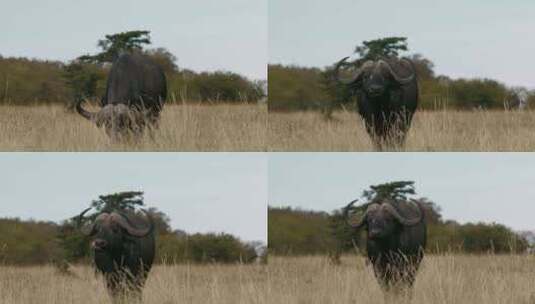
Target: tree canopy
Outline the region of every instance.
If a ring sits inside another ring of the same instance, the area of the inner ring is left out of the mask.
[[[376,202],[381,201],[387,199],[395,201],[403,200],[403,201],[407,200],[407,195],[415,195],[416,193],[413,181],[394,181],[376,185],[371,185],[368,189],[363,191],[362,196],[364,198],[369,202]]]
[[[392,56],[397,57],[401,51],[408,51],[408,45],[406,37],[384,37],[386,38],[381,38],[362,42],[362,45],[357,45],[355,48],[355,53],[359,54],[361,60],[374,60],[378,59],[382,57],[390,57]]]
[[[124,192],[120,192],[111,194],[104,195],[100,195],[98,199],[92,201],[91,206],[96,209],[97,212],[111,212],[117,210],[134,211],[136,207],[144,206],[144,201],[143,192],[139,191],[128,191]]]
[[[82,62],[95,63],[100,63],[113,62],[121,52],[142,51],[144,46],[151,44],[150,35],[150,31],[140,30],[133,30],[135,31],[130,31],[113,34],[105,35],[105,38],[98,41],[97,45],[102,51],[95,55],[84,55],[77,58]]]

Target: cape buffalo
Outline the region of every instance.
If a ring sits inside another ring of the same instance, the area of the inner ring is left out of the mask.
[[[82,99],[76,103],[76,109],[78,113],[87,119],[94,122],[99,127],[104,126],[107,134],[114,139],[120,139],[130,134],[138,135],[142,133],[146,125],[153,126],[157,125],[161,111],[167,95],[167,89],[166,78],[162,68],[145,55],[135,52],[133,53],[123,53],[114,61],[108,77],[105,95],[101,99],[101,110],[97,112],[89,112],[82,107]]]
[[[111,295],[115,299],[126,296],[133,295],[139,299],[141,298],[141,290],[152,266],[155,254],[155,239],[154,232],[155,226],[151,217],[143,210],[148,219],[148,224],[138,216],[133,214],[126,214],[122,211],[117,211],[99,214],[91,224],[82,227],[82,232],[92,238],[90,244],[93,257],[93,261],[97,271],[105,277],[107,288]],[[85,213],[92,208],[88,208],[80,214],[79,219],[80,225]]]
[[[397,202],[387,201],[380,204],[376,203],[369,204],[363,215],[359,219],[354,215],[348,216],[348,209],[355,201],[346,207],[345,212],[348,217],[348,223],[355,228],[364,228],[368,231],[366,240],[367,248],[367,255],[374,268],[375,276],[385,291],[410,290],[414,282],[416,273],[423,258],[427,235],[425,220],[425,214],[421,204],[415,201],[407,202]]]
[[[346,60],[350,57],[346,57],[335,66],[335,76],[336,80],[349,87],[357,97],[358,111],[365,123],[366,129],[377,149],[381,150],[385,147],[400,147],[404,143],[406,135],[417,107],[419,95],[415,69],[411,61],[407,59],[385,58],[374,61],[369,60],[363,63],[348,80],[340,77],[340,69],[342,65],[347,65]]]

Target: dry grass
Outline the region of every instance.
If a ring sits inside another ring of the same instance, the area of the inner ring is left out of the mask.
[[[241,304],[335,304],[384,303],[384,298],[371,269],[362,257],[346,256],[338,266],[332,265],[327,257],[270,257],[269,266],[259,265],[194,265],[156,266],[151,273],[143,294],[143,303],[168,304],[172,303]],[[444,303],[529,304],[535,303],[535,257],[514,255],[494,256],[470,256],[456,255],[434,256],[427,255],[418,274],[410,304]],[[0,268],[0,303],[6,304],[87,303],[110,303],[102,278],[96,276],[90,267],[74,266],[72,276],[61,275],[51,266],[21,268],[6,266]]]
[[[260,265],[181,265],[179,266],[157,266],[151,272],[143,293],[143,303],[166,304],[176,303],[207,304],[256,304],[268,303],[266,293],[266,266]],[[89,267],[78,266],[73,269],[74,276],[59,275],[52,266],[22,268],[10,267],[0,267],[0,304],[45,304],[52,303],[56,304],[71,303],[111,303],[105,288],[103,279],[95,276],[94,271]]]
[[[60,105],[24,107],[16,106],[0,106],[0,150],[5,151],[262,151],[266,151],[267,105],[190,105],[167,105],[162,113],[162,118],[159,130],[154,131],[154,140],[147,134],[136,144],[113,144],[103,131],[76,113],[69,113]]]
[[[412,304],[444,303],[461,304],[465,303],[506,304],[512,303],[521,304],[535,303],[535,257],[510,255],[502,256],[465,256],[459,255],[429,256],[425,257],[414,287]],[[366,266],[364,258],[344,257],[341,266],[332,266],[326,257],[308,257],[294,258],[270,257],[268,287],[270,291],[270,303],[336,304],[385,303],[384,297],[374,276],[371,266]]]
[[[403,151],[535,151],[535,113],[530,111],[519,112],[489,111],[420,111],[416,114]],[[268,142],[270,151],[373,151],[373,146],[365,130],[362,120],[355,112],[341,111],[336,113],[333,121],[326,121],[320,113],[310,112],[286,113],[269,113],[269,123]]]

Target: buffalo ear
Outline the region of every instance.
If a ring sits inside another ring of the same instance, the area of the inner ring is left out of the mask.
[[[357,83],[362,81],[362,78],[364,74],[364,71],[374,64],[373,61],[368,60],[359,67],[356,70],[348,79],[341,78],[340,75],[340,69],[342,65],[355,65],[353,64],[347,64],[346,61],[349,57],[346,57],[337,63],[334,69],[334,79],[340,83],[345,85],[349,85],[353,86],[358,84]]]

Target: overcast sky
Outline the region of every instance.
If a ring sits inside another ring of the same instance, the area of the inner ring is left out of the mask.
[[[2,2],[2,16],[0,20],[0,54],[4,56],[22,56],[67,61],[84,54],[97,52],[96,42],[107,34],[131,30],[151,30],[152,47],[166,47],[177,57],[179,67],[202,71],[226,70],[236,72],[254,79],[266,79],[267,45],[267,0],[198,0],[194,1],[174,0],[136,1],[78,0],[19,0]]]
[[[510,85],[519,85],[535,88],[535,78],[533,70],[535,66],[535,39],[532,39],[535,26],[535,0],[515,0],[511,1],[493,0],[457,0],[445,1],[411,0],[402,1],[382,0],[369,1],[365,0],[291,0],[269,0],[269,62],[324,67],[352,53],[356,45],[363,41],[388,36],[408,36],[410,51],[420,53],[434,62],[436,66],[436,72],[454,77],[486,77],[497,79]]]
[[[535,230],[535,153],[343,153],[271,153],[269,164],[269,204],[273,206],[291,206],[317,210],[330,211],[342,207],[362,194],[370,185],[399,180],[414,180],[418,196],[428,197],[442,208],[443,217],[461,222],[496,222],[504,224],[516,230]]]
[[[137,190],[145,191],[145,204],[149,207],[155,207],[169,215],[172,220],[171,224],[174,229],[180,229],[190,232],[227,232],[248,241],[259,240],[267,243],[267,156],[261,153],[69,153],[1,153],[0,158],[0,184],[3,188],[0,192],[0,217],[19,217],[25,219],[51,220],[57,222],[78,214],[100,195],[122,191]]]

